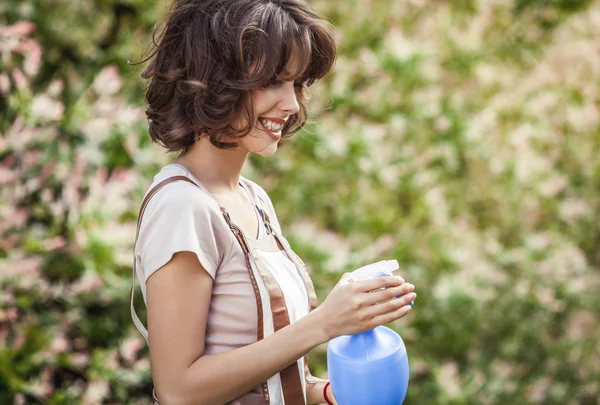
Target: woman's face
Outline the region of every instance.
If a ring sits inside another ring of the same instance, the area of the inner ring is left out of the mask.
[[[250,152],[258,154],[266,157],[272,155],[277,151],[278,143],[281,138],[281,129],[290,117],[299,112],[300,108],[298,103],[294,81],[285,81],[273,84],[265,88],[256,89],[252,93],[252,100],[255,113],[253,127],[250,133],[240,140],[240,147]]]

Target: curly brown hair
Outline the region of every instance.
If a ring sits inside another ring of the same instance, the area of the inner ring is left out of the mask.
[[[300,111],[289,119],[282,131],[282,137],[290,137],[304,126],[308,118],[306,89],[330,71],[336,59],[336,45],[331,24],[322,18],[303,0],[175,0],[167,17],[158,42],[153,34],[154,52],[144,62],[150,60],[150,64],[142,73],[142,77],[149,80],[146,95],[149,132],[152,139],[170,151],[186,151],[201,137],[208,137],[214,146],[225,149],[238,146],[237,142],[222,142],[223,135],[238,139],[247,135],[253,128],[254,112],[250,96],[253,90],[284,80],[294,80]],[[233,128],[232,124],[241,112],[247,115],[247,125],[241,130]],[[294,72],[285,71],[293,58]]]

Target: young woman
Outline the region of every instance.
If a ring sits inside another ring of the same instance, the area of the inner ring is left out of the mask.
[[[281,139],[293,135],[307,122],[306,88],[323,77],[334,65],[336,49],[331,27],[304,2],[297,0],[175,0],[156,50],[142,76],[149,79],[147,98],[150,137],[168,150],[180,152],[177,159],[157,173],[141,207],[135,250],[135,274],[139,277],[148,316],[148,332],[132,309],[135,324],[148,339],[156,402],[165,405],[201,404],[272,405],[336,403],[327,381],[313,377],[308,370],[308,351],[337,336],[361,332],[406,316],[415,297],[414,287],[397,276],[337,285],[319,307],[307,269],[283,236],[270,198],[260,186],[240,175],[249,152],[271,157],[277,150]]]

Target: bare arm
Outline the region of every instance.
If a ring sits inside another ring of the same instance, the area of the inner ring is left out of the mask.
[[[147,298],[150,356],[154,383],[161,405],[223,404],[241,396],[294,362],[315,347],[338,335],[367,329],[394,320],[408,313],[410,298],[389,301],[379,304],[375,303],[408,292],[407,283],[396,277],[382,278],[369,284],[365,282],[363,287],[372,290],[385,286],[394,287],[387,290],[373,293],[359,290],[358,286],[344,286],[331,300],[331,304],[324,308],[325,303],[296,322],[257,342],[228,352],[212,355],[204,355],[205,332],[213,281],[209,274],[204,270],[194,254],[189,252],[181,252],[175,254],[169,263],[150,277],[147,282]],[[332,321],[335,314],[341,317],[338,322]]]
[[[170,262],[150,277],[147,284],[150,354],[155,386],[161,405],[182,404],[222,404],[241,396],[294,362],[316,346],[327,341],[327,335],[319,333],[315,320],[319,313],[315,311],[291,325],[256,343],[225,353],[203,356],[206,324],[213,280],[202,267],[193,252],[176,253]]]

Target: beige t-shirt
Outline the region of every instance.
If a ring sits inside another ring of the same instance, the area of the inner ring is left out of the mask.
[[[202,189],[183,181],[171,183],[163,188],[149,201],[140,226],[139,235],[135,250],[136,269],[144,299],[146,303],[146,282],[151,275],[167,263],[177,251],[189,251],[196,254],[200,263],[214,280],[205,339],[205,355],[213,354],[227,351],[257,342],[257,304],[243,251],[224,218],[216,201],[186,168],[177,164],[168,164],[158,173],[149,189],[168,177],[183,175],[200,185]],[[308,314],[308,298],[305,287],[291,260],[282,252],[257,252],[281,287],[292,323]],[[262,208],[267,213],[274,228],[281,235],[281,230],[270,199],[265,191],[255,183],[242,177],[241,184],[249,195],[252,202]],[[268,381],[272,405],[280,403],[281,391],[278,375]],[[261,217],[257,212],[260,226],[259,240],[266,235]],[[303,376],[304,366],[302,357],[297,362]],[[251,239],[257,235],[245,235]]]

